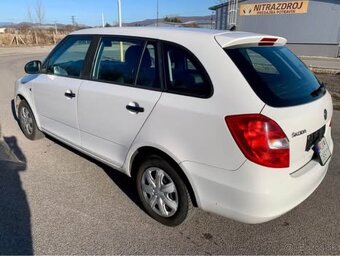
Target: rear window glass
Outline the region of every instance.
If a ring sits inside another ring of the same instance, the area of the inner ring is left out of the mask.
[[[239,69],[249,84],[258,96],[267,104],[274,107],[284,107],[302,104],[310,102],[320,97],[324,94],[325,90],[318,90],[321,85],[313,73],[286,47],[243,47],[245,48],[224,49]]]

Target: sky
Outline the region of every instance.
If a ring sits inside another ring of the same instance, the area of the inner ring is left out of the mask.
[[[37,5],[37,2],[41,1],[45,15],[45,23],[56,23],[72,24],[71,16],[75,16],[75,21],[78,23],[92,26],[101,25],[102,21],[102,13],[104,14],[105,22],[111,23],[117,23],[118,17],[118,7],[117,0],[0,0],[0,22],[12,22],[17,23],[25,21],[30,21],[28,13],[30,8],[34,20],[36,15],[34,10]],[[162,18],[166,16],[197,16],[210,15],[211,11],[207,8],[216,4],[218,0],[158,0],[159,9],[159,17]],[[122,4],[122,14],[123,22],[130,22],[143,20],[149,18],[156,18],[157,14],[157,0],[121,0]]]

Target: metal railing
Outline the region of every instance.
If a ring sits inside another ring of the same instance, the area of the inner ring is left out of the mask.
[[[227,27],[228,29],[232,29],[236,27],[237,25],[238,7],[238,0],[229,0],[228,3],[228,10]]]

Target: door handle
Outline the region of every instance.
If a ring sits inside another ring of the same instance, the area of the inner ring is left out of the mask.
[[[71,91],[73,90],[67,90],[64,94],[66,98],[72,99],[72,98],[76,97],[76,94]]]
[[[126,104],[126,109],[130,112],[134,114],[141,113],[139,112],[144,112],[144,108],[139,106],[139,104],[135,102],[130,102],[127,106]]]

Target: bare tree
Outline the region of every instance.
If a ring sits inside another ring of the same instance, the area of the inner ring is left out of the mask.
[[[33,19],[31,7],[28,6],[27,9],[27,17],[29,22],[32,23],[35,21]]]
[[[45,19],[45,11],[44,9],[42,0],[36,0],[36,3],[33,9],[33,13],[34,12],[32,15],[32,11],[31,7],[28,7],[27,10],[27,14],[28,18],[31,23],[37,23],[40,25],[42,25],[44,23]],[[32,29],[33,35],[32,34],[35,44],[39,44],[39,37],[43,36],[42,35],[41,30],[36,27],[33,25]]]
[[[43,23],[45,19],[45,11],[43,5],[42,0],[38,0],[36,1],[35,12],[37,19],[39,25],[43,24]]]

